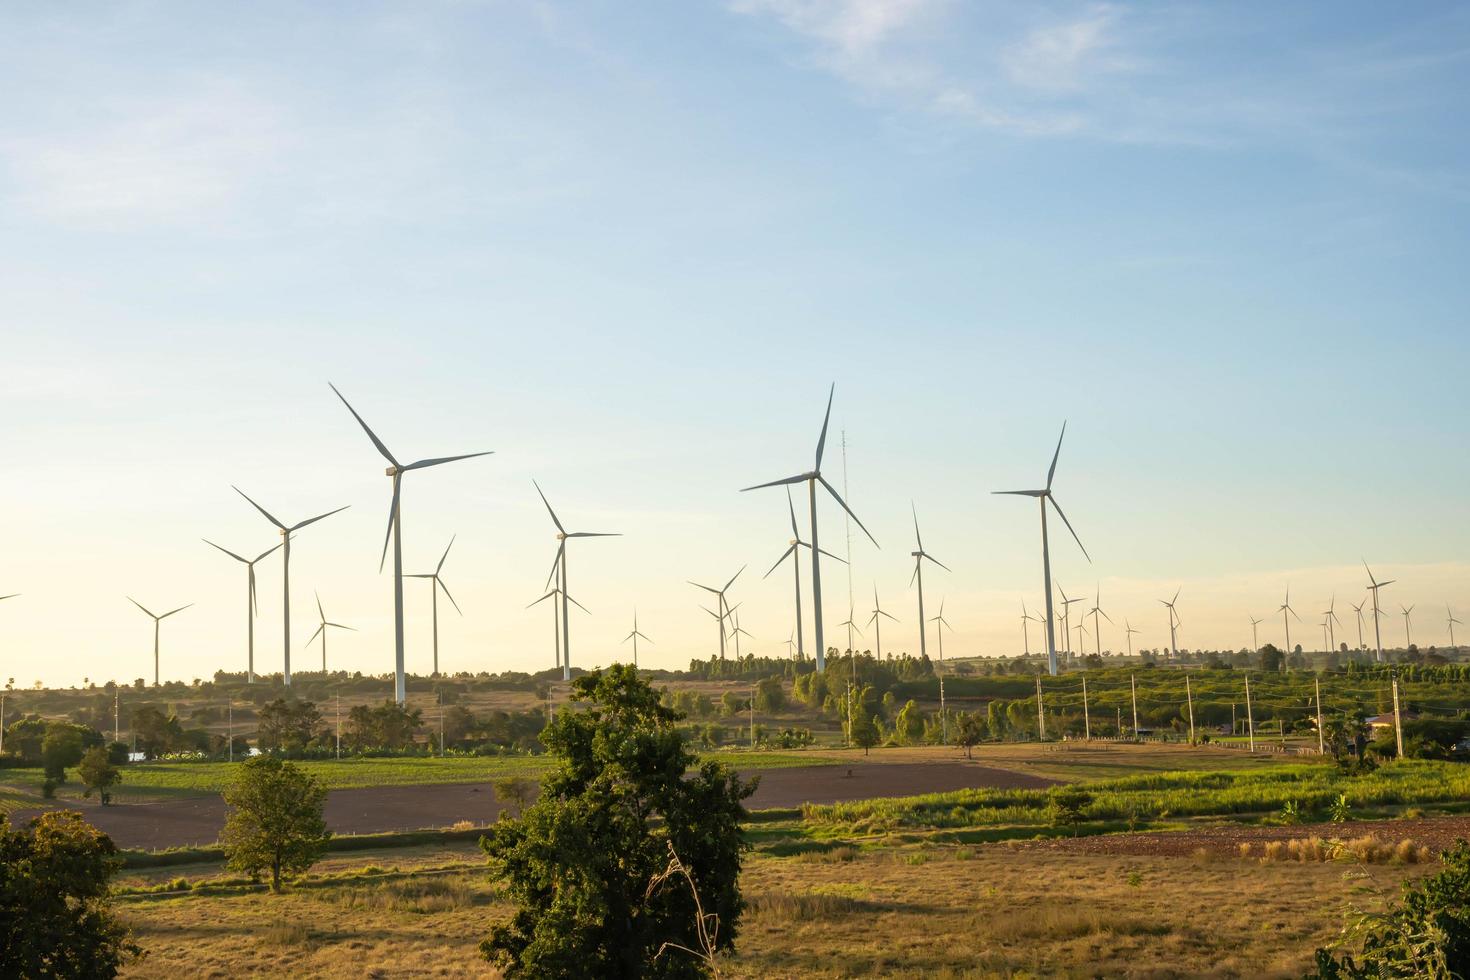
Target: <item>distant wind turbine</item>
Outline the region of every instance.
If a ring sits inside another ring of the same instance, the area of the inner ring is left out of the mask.
[[[563,594],[559,587],[553,587],[542,596],[528,605],[528,609],[548,599],[554,600],[551,607],[553,612],[555,668],[562,668],[560,613],[559,599]],[[568,596],[568,601],[586,613],[591,614],[583,605],[574,598]],[[553,564],[553,575],[555,574],[556,564]]]
[[[362,428],[382,457],[390,464],[385,472],[392,480],[392,495],[383,551],[380,561],[380,573],[385,562],[389,541],[393,544],[394,568],[393,566],[395,665],[395,700],[400,706],[406,703],[406,687],[404,633],[401,515],[401,485],[403,475],[407,472],[447,463],[492,454],[488,451],[446,457],[428,458],[404,465],[398,461],[334,385],[329,385]]]
[[[783,641],[784,644],[788,646],[788,657],[796,657],[796,642],[794,638],[794,629],[787,641]]]
[[[1070,664],[1073,659],[1073,653],[1071,646],[1070,604],[1083,601],[1082,597],[1068,597],[1058,583],[1057,590],[1061,597],[1063,629],[1063,634],[1065,661]]]
[[[917,581],[918,589],[918,614],[920,629],[921,657],[927,657],[925,620],[924,613],[924,596],[922,570],[924,561],[927,560],[947,571],[951,570],[924,550],[915,508],[911,501],[916,541],[916,550],[911,553],[915,561],[914,573],[911,577],[911,588]]]
[[[1463,625],[1463,623],[1454,617],[1454,614],[1447,603],[1446,607],[1450,641],[1452,652],[1456,651],[1457,647],[1455,642],[1453,626],[1457,624]]]
[[[1023,651],[1025,658],[1029,660],[1029,626],[1030,622],[1042,622],[1041,617],[1030,614],[1023,599],[1023,616],[1021,617],[1023,625]]]
[[[462,617],[462,611],[443,581],[441,575],[442,569],[456,536],[452,537],[439,561],[434,572],[413,574],[404,576],[430,580],[432,597],[433,677],[439,677],[439,637],[437,621],[437,595],[441,589],[457,611]]]
[[[256,597],[256,585],[255,564],[281,547],[279,543],[252,559],[247,559],[206,539],[201,540],[234,559],[246,565],[247,569],[247,683],[253,683],[256,677],[253,666],[253,642],[254,636],[253,621],[258,613],[258,603]]]
[[[328,628],[338,628],[356,632],[354,627],[327,621],[323,609],[319,594],[315,594],[319,612],[320,624],[317,630],[306,642],[307,647],[319,634],[321,638],[322,672],[325,677],[327,671],[327,634]]]
[[[1285,600],[1278,610],[1283,616],[1285,632],[1285,654],[1290,654],[1292,650],[1290,642],[1289,620],[1288,616],[1296,617],[1300,623],[1301,620],[1299,616],[1289,603],[1289,585],[1286,591]]]
[[[1415,605],[1403,606],[1401,603],[1401,608],[1405,623],[1406,637],[1406,651],[1412,647],[1410,618]]]
[[[283,679],[285,686],[291,686],[291,667],[290,663],[291,647],[289,567],[292,534],[309,525],[347,509],[347,505],[288,526],[277,519],[237,487],[232,487],[263,516],[279,530],[282,539],[283,571],[283,629],[284,633],[283,654]]]
[[[747,566],[743,566],[727,582],[723,588],[717,588],[690,581],[686,583],[711,593],[717,597],[718,612],[716,616],[720,624],[720,633],[719,654],[722,661],[726,658],[726,624],[730,611],[726,598],[726,593],[743,572]]]
[[[940,608],[938,614],[934,617],[932,617],[930,621],[936,624],[936,635],[938,639],[938,646],[939,662],[942,666],[944,662],[942,643],[943,630],[948,629],[952,632],[952,628],[943,615],[945,600],[942,598]]]
[[[1364,560],[1365,569],[1369,578],[1369,589],[1371,594],[1373,606],[1373,617],[1376,651],[1376,662],[1383,662],[1384,658],[1383,654],[1379,619],[1380,615],[1379,590],[1388,585],[1393,584],[1394,580],[1379,582],[1375,579],[1370,569]]]
[[[1182,585],[1170,600],[1158,600],[1168,608],[1169,620],[1170,644],[1170,661],[1177,659],[1177,639],[1176,630],[1181,621],[1178,617],[1176,607],[1177,600],[1182,589]]]
[[[767,578],[790,556],[793,561],[795,596],[796,626],[794,633],[796,639],[798,658],[804,659],[801,592],[800,559],[800,548],[805,547],[810,549],[811,545],[801,539],[794,511],[794,505],[788,485],[787,492],[792,535],[788,547],[763,577]],[[846,564],[844,560],[822,549],[821,554]]]
[[[863,635],[861,630],[855,622],[855,610],[850,606],[848,619],[842,623],[838,624],[841,627],[845,627],[848,631],[848,654],[855,657],[857,652],[851,639],[855,631],[859,637]]]
[[[1363,629],[1363,610],[1368,601],[1366,595],[1364,601],[1357,604],[1352,605],[1356,617],[1358,641],[1357,646],[1357,651],[1362,651],[1364,647],[1362,631]]]
[[[735,608],[731,610],[731,622],[733,624],[730,635],[735,639],[737,659],[741,659],[740,640],[742,636],[749,637],[753,636],[739,625],[738,613],[739,603]]]
[[[533,484],[547,509],[557,530],[556,536],[558,541],[557,562],[559,569],[559,585],[562,596],[562,654],[563,680],[570,680],[569,610],[567,590],[568,586],[567,565],[567,540],[575,538],[587,538],[607,536],[620,536],[620,533],[600,532],[567,532],[539,486],[533,480]],[[558,571],[554,568],[553,575],[557,575]]]
[[[142,611],[154,620],[155,631],[154,629],[155,688],[159,685],[160,672],[159,667],[159,650],[160,624],[162,620],[192,606],[192,603],[174,609],[162,614],[155,614],[129,596],[129,600]]]
[[[654,642],[639,630],[637,612],[635,607],[634,613],[632,631],[621,641],[625,643],[631,640],[633,644],[634,667],[638,666],[638,640],[641,639],[649,643]]]
[[[1130,660],[1132,656],[1131,643],[1131,637],[1133,634],[1141,632],[1141,631],[1131,627],[1131,623],[1125,619],[1125,634],[1127,638],[1128,648],[1128,656]]]
[[[1329,651],[1336,651],[1335,628],[1336,625],[1342,625],[1340,619],[1335,612],[1335,592],[1330,599],[1329,608],[1324,614],[1328,631],[1327,642]]]
[[[814,465],[811,471],[791,477],[743,488],[742,492],[773,486],[786,486],[807,483],[809,500],[813,590],[814,631],[816,647],[816,669],[819,673],[825,669],[825,646],[822,611],[819,538],[818,534],[816,486],[819,482],[877,547],[877,542],[843,499],[821,474],[821,466],[835,388],[835,382],[829,392],[829,399],[815,455]]]
[[[1258,626],[1265,620],[1252,617],[1249,617],[1252,628],[1253,638],[1253,653],[1259,653],[1260,647],[1258,640]]]
[[[897,618],[881,609],[876,583],[874,583],[874,606],[871,617],[867,623],[875,628],[875,640],[876,656],[878,660],[882,660],[881,635],[881,619],[886,618],[897,623]]]
[[[1046,517],[1046,506],[1049,500],[1090,563],[1090,558],[1051,492],[1052,483],[1066,426],[1065,422],[1048,472],[1046,486],[1040,490],[1000,491],[994,493],[1000,494],[1029,496],[1039,499],[1041,511],[1042,547],[1044,582],[1044,592],[1046,599],[1046,629],[1049,673],[1054,676],[1058,673],[1057,653],[1054,632],[1052,587]]]
[[[1100,604],[1100,586],[1099,584],[1096,594],[1094,607],[1090,611],[1094,619],[1094,634],[1096,647],[1099,658],[1101,657],[1101,642],[1100,625],[1098,621],[1099,616],[1108,621],[1111,625],[1115,625],[1106,612],[1101,609]]]

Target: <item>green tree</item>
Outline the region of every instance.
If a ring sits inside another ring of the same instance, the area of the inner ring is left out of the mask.
[[[274,757],[261,756],[244,762],[231,786],[222,794],[230,810],[220,839],[230,869],[257,876],[264,870],[271,871],[271,890],[279,893],[282,875],[303,873],[316,862],[331,835],[322,817],[326,792],[316,778],[294,764]]]
[[[755,706],[757,711],[764,713],[773,713],[781,711],[786,706],[786,697],[781,677],[773,676],[760,680],[756,685]]]
[[[881,736],[879,720],[876,716],[863,713],[854,718],[851,733],[851,740],[854,745],[863,748],[865,756],[869,754],[871,748],[879,743]]]
[[[111,787],[120,782],[122,778],[117,766],[112,763],[107,747],[95,746],[82,755],[77,767],[85,789],[84,795],[90,797],[94,792],[98,793],[102,805],[105,806],[111,803]]]
[[[322,727],[320,711],[311,701],[290,701],[279,698],[262,706],[258,715],[257,746],[264,751],[300,752],[316,737]]]
[[[1402,900],[1378,915],[1362,915],[1344,932],[1340,945],[1351,945],[1361,939],[1361,950],[1357,955],[1320,947],[1315,954],[1316,971],[1308,976],[1320,980],[1375,980],[1379,978],[1418,977],[1443,980],[1465,976],[1470,965],[1470,845],[1462,838],[1442,857],[1443,869],[1420,880],[1404,883]]]
[[[7,817],[0,812],[0,977],[114,978],[124,963],[142,952],[130,939],[127,929],[113,916],[108,899],[110,881],[120,867],[114,842],[72,811],[53,811],[33,819],[25,830],[11,830]]]
[[[894,724],[894,730],[895,740],[902,745],[910,745],[917,744],[922,740],[924,729],[924,714],[913,699],[906,701],[895,717]]]
[[[72,726],[50,726],[43,740],[41,750],[41,760],[46,779],[54,783],[65,783],[66,768],[75,767],[81,760],[84,752],[81,736]]]
[[[984,739],[987,728],[986,720],[976,711],[956,714],[953,729],[953,739],[955,744],[964,748],[967,759],[972,759],[972,747]]]
[[[1048,814],[1054,826],[1072,828],[1075,837],[1078,827],[1085,818],[1085,810],[1093,801],[1093,796],[1081,788],[1074,786],[1060,786],[1052,789],[1049,793]]]
[[[688,887],[660,887],[673,852],[683,864],[705,914],[715,917],[715,950],[733,950],[743,903],[738,882],[743,853],[749,848],[740,826],[747,815],[741,801],[755,789],[719,762],[707,761],[686,778],[686,772],[699,761],[675,723],[680,718],[628,664],[576,678],[572,693],[586,708],[560,711],[542,739],[560,763],[543,780],[540,796],[518,819],[499,821],[481,843],[518,909],[509,924],[496,927],[481,945],[482,953],[512,976],[543,978],[572,976],[681,978],[707,976],[707,963],[664,946],[701,949],[699,907]]]

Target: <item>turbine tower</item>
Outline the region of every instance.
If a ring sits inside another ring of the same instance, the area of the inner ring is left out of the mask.
[[[1065,421],[1048,474],[1045,488],[1040,490],[998,491],[997,494],[1029,496],[1039,499],[1041,513],[1042,549],[1044,584],[1044,592],[1046,599],[1046,630],[1049,673],[1054,676],[1058,673],[1057,655],[1054,632],[1052,588],[1046,516],[1046,507],[1048,500],[1063,520],[1081,550],[1090,563],[1090,557],[1053,496],[1051,488],[1066,427]]]
[[[690,581],[686,583],[714,594],[717,598],[717,605],[718,611],[716,615],[721,627],[719,652],[722,662],[726,657],[726,649],[725,645],[726,635],[725,623],[730,615],[731,609],[726,600],[726,593],[747,566],[743,566],[727,582],[723,588],[717,588]]]
[[[1376,662],[1384,662],[1379,619],[1380,615],[1379,590],[1388,585],[1393,584],[1394,580],[1379,582],[1375,579],[1371,570],[1364,561],[1365,569],[1369,578],[1369,590],[1371,594],[1373,606],[1373,618],[1376,652]]]
[[[1179,595],[1182,590],[1182,585],[1170,600],[1158,600],[1167,607],[1169,616],[1170,648],[1170,661],[1177,659],[1177,644],[1176,629],[1181,623],[1177,615],[1176,605]]]
[[[406,701],[406,677],[405,673],[401,517],[401,485],[403,475],[407,472],[455,461],[487,455],[489,451],[445,457],[423,459],[404,465],[397,460],[335,386],[329,385],[362,428],[380,454],[390,464],[385,472],[392,480],[392,495],[383,551],[380,561],[380,573],[384,565],[390,540],[393,546],[394,565],[393,569],[395,661],[395,700],[401,707]]]
[[[1110,618],[1106,612],[1101,609],[1100,604],[1100,583],[1099,585],[1096,594],[1094,607],[1089,611],[1094,619],[1094,636],[1098,656],[1101,658],[1101,646],[1099,616],[1108,621],[1112,625],[1116,625]]]
[[[290,663],[291,647],[289,565],[291,550],[291,535],[302,528],[347,509],[347,505],[288,526],[277,519],[237,487],[232,487],[238,493],[278,529],[282,539],[281,545],[283,558],[283,681],[286,687],[291,685],[291,667]]]
[[[569,539],[609,536],[622,536],[615,532],[566,532],[562,524],[538,484],[532,482],[546,507],[557,530],[558,548],[556,562],[553,569],[553,575],[559,575],[559,586],[562,598],[562,656],[563,680],[570,680],[569,615],[567,569],[567,549],[566,544]]]
[[[317,630],[306,642],[307,647],[319,634],[321,638],[322,674],[327,675],[327,634],[328,628],[338,628],[356,632],[355,628],[326,620],[320,597],[318,592],[316,599],[319,611],[320,624]]]
[[[790,556],[793,560],[795,595],[796,627],[794,633],[796,640],[798,658],[804,659],[801,592],[800,559],[799,549],[803,547],[810,549],[812,545],[801,540],[794,512],[794,506],[788,485],[787,491],[792,537],[786,550],[762,578],[767,578]],[[821,554],[845,563],[842,559],[822,549]]]
[[[258,603],[256,597],[256,587],[255,564],[281,547],[281,543],[276,545],[252,559],[247,559],[206,539],[200,539],[232,558],[246,565],[247,569],[247,683],[254,683],[255,675],[253,664],[253,643],[254,637],[253,620],[258,614]]]
[[[1285,640],[1286,646],[1283,653],[1288,656],[1292,650],[1290,642],[1289,621],[1288,614],[1297,618],[1300,623],[1301,619],[1296,612],[1289,604],[1289,585],[1286,591],[1285,600],[1283,604],[1278,610],[1283,616],[1285,632]]]
[[[886,618],[895,623],[899,622],[897,618],[881,609],[876,583],[874,583],[874,607],[868,625],[872,625],[875,630],[875,638],[876,658],[882,661],[881,634],[881,619]]]
[[[921,657],[927,657],[923,583],[922,572],[923,563],[926,559],[946,571],[952,571],[924,550],[916,514],[916,510],[911,502],[916,539],[916,550],[911,553],[915,560],[915,566],[910,585],[912,587],[917,581],[918,589],[918,616],[920,627]]]
[[[633,626],[631,632],[621,641],[626,644],[630,639],[633,643],[634,666],[637,667],[638,663],[638,640],[641,639],[650,644],[654,642],[639,630],[637,612],[635,607],[633,622]]]
[[[160,673],[159,668],[159,648],[160,624],[162,620],[192,606],[192,603],[177,608],[163,614],[154,614],[130,596],[128,600],[153,619],[155,628],[154,633],[155,687],[159,686]]]
[[[437,618],[437,595],[441,589],[457,611],[462,617],[462,611],[441,578],[442,568],[456,537],[452,536],[451,540],[438,563],[434,572],[414,574],[405,576],[431,580],[433,637],[433,677],[439,677],[439,650]]]
[[[806,482],[808,487],[811,539],[814,632],[816,647],[816,670],[820,672],[825,669],[825,646],[822,611],[819,538],[818,533],[816,488],[819,482],[877,547],[877,542],[856,515],[821,473],[821,465],[835,387],[835,382],[829,392],[829,399],[816,451],[813,469],[806,473],[745,488],[741,492],[773,486],[788,486]]]

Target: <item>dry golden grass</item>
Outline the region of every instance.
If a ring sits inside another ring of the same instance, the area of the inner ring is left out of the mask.
[[[940,847],[928,844],[862,848],[849,847],[782,858],[757,853],[748,862],[743,885],[750,906],[740,928],[739,954],[724,963],[723,975],[733,978],[886,976],[914,977],[1118,976],[1123,977],[1295,977],[1308,966],[1312,949],[1335,936],[1349,903],[1372,909],[1417,867],[1409,865],[1236,860],[1070,854],[992,846]],[[135,896],[118,903],[150,956],[127,969],[130,977],[495,977],[476,947],[491,925],[511,914],[472,849],[421,849],[389,859],[401,870],[378,881],[359,879],[309,883],[278,897],[260,893]],[[334,872],[390,864],[379,854],[341,857]],[[206,877],[217,868],[168,869],[170,876]],[[458,858],[460,867],[444,869],[445,860]]]

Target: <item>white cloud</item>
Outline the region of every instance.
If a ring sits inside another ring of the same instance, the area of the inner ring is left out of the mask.
[[[1001,56],[1001,63],[1009,79],[1019,85],[1042,90],[1061,91],[1080,91],[1091,78],[1101,74],[1129,70],[1132,60],[1118,54],[1116,30],[1119,14],[1113,6],[1100,4],[1089,8],[1079,15],[1039,27],[1008,47]]]
[[[854,55],[873,50],[894,34],[938,11],[945,0],[733,0],[730,8],[741,14],[772,16],[789,29],[820,40],[849,55]]]

